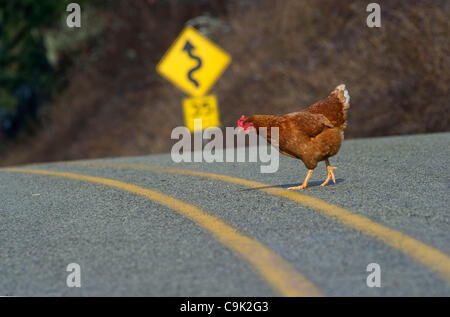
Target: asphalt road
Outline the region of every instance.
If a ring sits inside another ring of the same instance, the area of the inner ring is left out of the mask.
[[[300,161],[281,156],[279,172],[271,174],[259,173],[260,163],[173,163],[169,155],[163,155],[86,161],[79,164],[68,163],[40,164],[0,170],[0,295],[47,296],[264,296],[297,295],[354,296],[450,296],[450,207],[449,184],[450,133],[367,139],[345,141],[338,155],[330,160],[337,168],[337,183],[319,187],[326,175],[324,164],[319,164],[311,179],[309,188],[293,194],[285,188],[302,182],[307,170]],[[81,268],[81,288],[69,288],[66,284],[68,263],[78,263]],[[376,263],[380,266],[381,287],[367,287],[368,263]],[[164,167],[232,176],[224,178],[204,174],[200,175]],[[28,170],[44,171],[41,175]]]

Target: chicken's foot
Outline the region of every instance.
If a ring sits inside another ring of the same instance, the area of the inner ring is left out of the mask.
[[[321,184],[322,187],[326,185],[330,180],[330,177],[333,181],[333,183],[336,183],[335,178],[335,176],[333,170],[335,170],[338,168],[336,167],[331,166],[327,158],[325,161],[327,169],[327,177],[325,181]]]
[[[299,189],[303,189],[308,187],[308,182],[314,170],[310,169],[307,174],[302,184],[298,186],[290,187],[287,189],[292,190]]]

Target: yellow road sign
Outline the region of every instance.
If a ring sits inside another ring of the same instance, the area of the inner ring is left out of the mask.
[[[210,127],[216,127],[220,125],[218,106],[216,97],[213,95],[209,95],[209,96],[189,98],[183,99],[183,107],[185,118],[185,124],[188,129],[192,132],[200,130],[198,127],[194,127],[194,119],[202,119],[202,129]]]
[[[157,71],[187,93],[195,97],[202,96],[209,90],[231,61],[231,57],[224,51],[192,27],[188,26],[182,32],[169,49],[157,66]]]

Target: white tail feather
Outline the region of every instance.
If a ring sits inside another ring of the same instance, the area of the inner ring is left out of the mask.
[[[333,94],[335,94],[344,105],[344,109],[348,109],[350,105],[350,97],[348,91],[343,83],[342,85],[337,86],[332,93]]]

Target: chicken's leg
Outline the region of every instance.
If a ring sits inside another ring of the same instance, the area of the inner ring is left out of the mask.
[[[314,170],[310,169],[307,174],[302,184],[298,186],[291,187],[287,188],[290,190],[299,189],[303,189],[308,187],[308,182]]]
[[[325,186],[329,181],[331,177],[333,181],[333,183],[336,183],[335,178],[335,176],[333,170],[335,170],[338,168],[336,167],[332,167],[329,162],[327,158],[325,161],[327,169],[327,177],[325,181],[321,184],[321,186]]]

